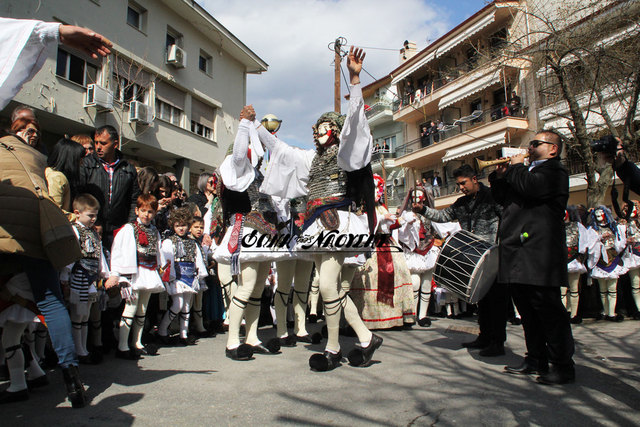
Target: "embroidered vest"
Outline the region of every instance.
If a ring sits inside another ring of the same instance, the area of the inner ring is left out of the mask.
[[[131,224],[134,228],[134,234],[136,242],[137,261],[140,266],[153,269],[157,268],[157,259],[158,233],[156,227],[153,225],[146,226],[135,221]]]

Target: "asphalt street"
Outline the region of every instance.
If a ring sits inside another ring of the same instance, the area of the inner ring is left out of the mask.
[[[201,340],[196,347],[161,348],[159,355],[134,362],[119,360],[109,354],[102,365],[82,367],[81,373],[92,401],[89,407],[74,410],[66,400],[60,372],[49,371],[50,386],[32,391],[30,401],[0,406],[0,425],[144,426],[209,425],[364,425],[419,426],[434,425],[495,426],[538,425],[545,426],[640,425],[640,322],[631,320],[620,323],[586,321],[575,327],[577,383],[563,386],[546,386],[536,383],[534,377],[503,374],[504,364],[518,364],[525,350],[521,326],[508,325],[507,355],[495,358],[479,358],[476,352],[461,348],[461,342],[471,339],[478,328],[474,318],[459,320],[439,319],[429,328],[416,327],[407,331],[381,331],[384,343],[374,356],[374,364],[365,368],[350,367],[345,359],[335,371],[320,373],[309,371],[308,359],[311,354],[322,349],[322,345],[299,345],[294,348],[284,348],[280,355],[259,355],[249,362],[232,361],[224,356],[225,335]],[[354,338],[341,337],[344,354],[353,347]],[[260,333],[265,340],[274,335],[273,328],[263,328]]]

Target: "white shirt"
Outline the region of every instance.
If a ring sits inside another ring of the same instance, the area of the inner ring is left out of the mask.
[[[0,18],[0,62],[0,109],[4,108],[15,96],[20,90],[25,82],[30,81],[43,65],[49,54],[50,49],[58,44],[60,23],[47,23],[35,20],[22,20],[6,18]]]

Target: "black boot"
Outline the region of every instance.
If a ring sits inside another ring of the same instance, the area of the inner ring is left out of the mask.
[[[71,403],[73,408],[82,408],[87,404],[86,399],[85,390],[79,376],[78,367],[71,365],[68,368],[62,368],[63,376],[67,391],[67,395]]]

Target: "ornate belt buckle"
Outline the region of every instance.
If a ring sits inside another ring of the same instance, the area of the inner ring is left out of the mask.
[[[335,174],[331,174],[329,177],[329,179],[333,180],[338,179],[339,175],[338,173],[333,173]]]

